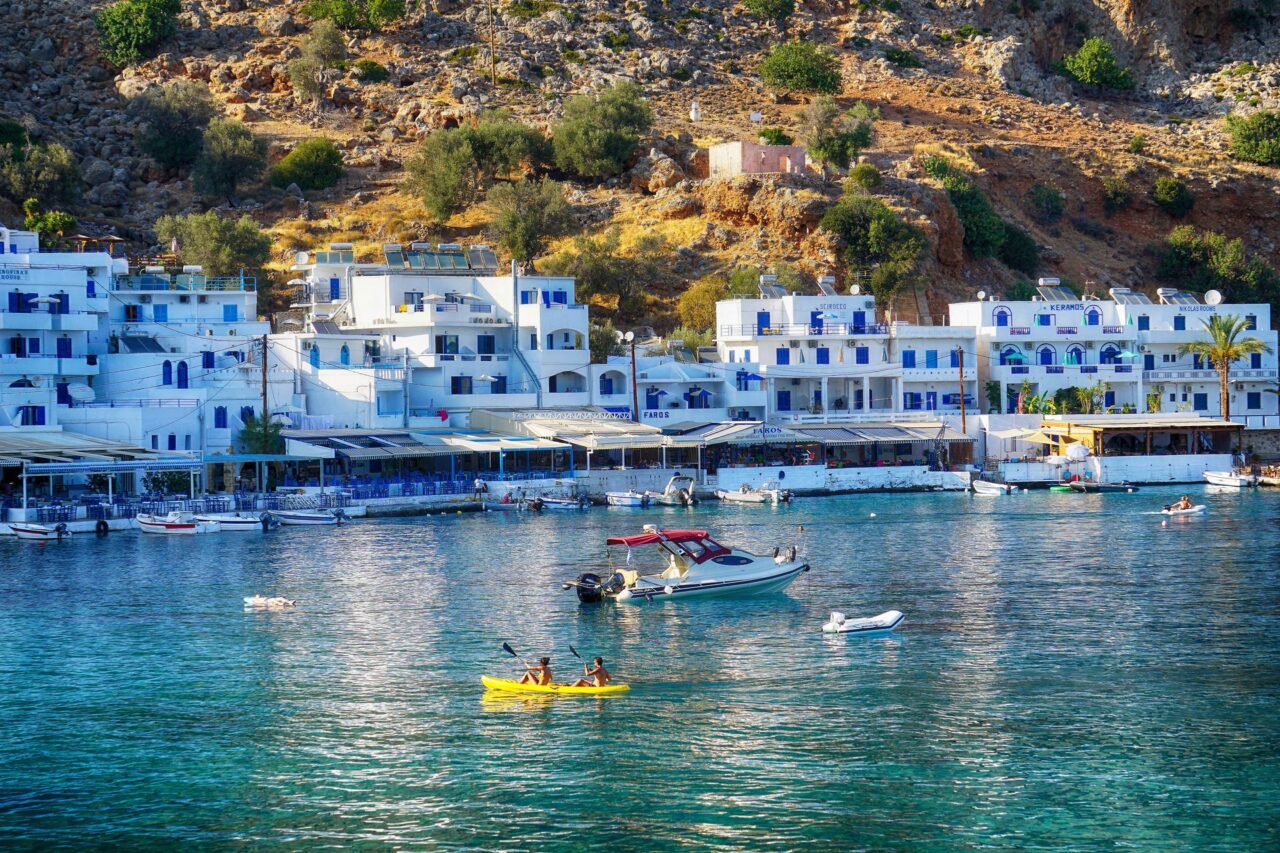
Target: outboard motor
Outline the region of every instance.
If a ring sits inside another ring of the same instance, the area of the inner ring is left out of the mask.
[[[615,572],[600,585],[603,593],[611,595],[616,595],[626,588],[626,584],[623,575],[619,572]]]
[[[259,519],[263,530],[266,531],[277,525],[278,523],[272,515],[268,512],[265,511],[260,514]]]
[[[603,598],[601,579],[595,573],[583,573],[572,584],[575,588],[578,599],[584,603],[593,603],[600,602]]]
[[[69,535],[68,525],[64,522],[59,522],[54,528],[55,531],[60,537]]]
[[[339,520],[339,523],[344,523],[349,520],[349,518],[345,511],[340,507],[334,510],[335,517]]]

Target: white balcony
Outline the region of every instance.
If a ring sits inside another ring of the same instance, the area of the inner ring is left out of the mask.
[[[1210,369],[1167,368],[1169,369],[1143,370],[1143,376],[1145,381],[1158,381],[1217,382],[1219,378],[1218,371]],[[1230,372],[1230,381],[1260,381],[1275,380],[1277,376],[1277,368],[1251,369],[1239,369],[1233,368]]]
[[[903,368],[898,373],[898,377],[904,382],[944,382],[957,383],[962,380],[970,383],[976,379],[976,369],[966,364],[961,377],[961,371],[959,367],[915,368]]]
[[[0,355],[0,376],[19,376],[30,375],[53,376],[82,376],[95,375],[100,371],[95,359],[92,365],[87,357],[71,358],[60,358],[50,355],[41,355],[22,357],[11,355]]]
[[[94,331],[98,329],[100,317],[97,313],[82,312],[52,315],[52,331]]]
[[[988,326],[983,329],[983,335],[996,342],[1033,343],[1055,343],[1101,341],[1114,341],[1118,343],[1128,339],[1135,339],[1138,334],[1133,327],[1122,325],[1100,325],[1005,326]]]
[[[1122,382],[1137,382],[1143,373],[1138,367],[1128,364],[1064,365],[1010,364],[1003,365],[993,364],[990,369],[991,379],[1008,383],[1020,383],[1025,380],[1036,382],[1050,381],[1070,384],[1089,383],[1099,381]]]

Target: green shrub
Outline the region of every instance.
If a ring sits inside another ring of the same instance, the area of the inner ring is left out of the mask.
[[[364,82],[377,83],[386,81],[390,75],[387,68],[374,60],[361,59],[352,64],[357,78]]]
[[[560,4],[551,0],[511,0],[504,9],[504,14],[519,19],[531,19],[555,10],[559,8]]]
[[[817,97],[796,115],[800,136],[808,146],[808,155],[815,160],[842,169],[847,168],[872,141],[874,121],[879,117],[878,110],[862,102],[857,102],[849,110],[842,110],[834,98],[826,94]]]
[[[830,94],[838,93],[842,85],[838,61],[830,51],[807,41],[795,41],[776,46],[758,68],[762,81],[768,86],[781,91]]]
[[[1103,89],[1128,90],[1135,88],[1135,80],[1131,70],[1120,65],[1115,58],[1111,45],[1105,39],[1094,37],[1086,40],[1075,54],[1067,54],[1062,61],[1062,68],[1065,74],[1079,84]]]
[[[633,243],[629,254],[621,253],[621,237],[619,229],[611,228],[599,237],[581,235],[574,238],[572,248],[545,260],[540,266],[546,273],[574,277],[576,281],[575,293],[582,299],[596,295],[617,298],[618,314],[638,318],[645,307],[644,293],[658,284],[674,283],[671,273],[674,263],[671,247],[660,235],[643,235]]]
[[[101,54],[112,65],[123,67],[142,57],[147,50],[159,42],[171,37],[177,32],[177,15],[181,8],[180,0],[120,0],[98,12],[94,18]]]
[[[621,173],[641,137],[651,126],[653,116],[647,101],[643,97],[641,88],[636,83],[622,82],[603,89],[597,96],[581,95],[570,98],[565,104],[562,118],[553,131],[554,162],[560,168],[584,177],[605,177]]]
[[[1181,218],[1187,215],[1194,205],[1194,196],[1183,182],[1171,176],[1163,176],[1156,179],[1151,190],[1151,197],[1155,203],[1175,218]]]
[[[1144,153],[1146,146],[1146,136],[1141,133],[1137,133],[1129,138],[1127,148],[1130,153],[1136,155],[1140,155]]]
[[[22,124],[8,119],[0,119],[0,161],[10,158],[19,160],[23,158],[28,141],[26,129]]]
[[[72,153],[62,145],[53,143],[45,145],[27,145],[18,156],[13,148],[0,149],[0,194],[18,202],[36,198],[41,205],[78,200],[81,186],[81,174],[78,162]]]
[[[1058,221],[1062,216],[1064,205],[1063,197],[1060,189],[1051,184],[1040,182],[1033,185],[1029,190],[1027,200],[1031,210],[1038,220],[1045,223],[1052,223]]]
[[[1227,129],[1231,136],[1230,151],[1236,158],[1264,165],[1280,165],[1280,111],[1267,110],[1257,112],[1245,118],[1231,116],[1227,117]]]
[[[870,287],[874,295],[888,301],[912,278],[927,242],[919,229],[902,221],[881,200],[865,195],[856,195],[843,199],[828,209],[818,226],[837,235],[843,242],[842,256],[849,267],[856,270],[871,269]]]
[[[905,68],[920,68],[924,65],[919,58],[911,51],[905,49],[894,47],[885,48],[883,53],[887,61],[898,67]]]
[[[302,40],[300,57],[290,62],[288,68],[290,82],[296,94],[312,101],[319,101],[324,93],[320,75],[324,69],[344,66],[347,56],[346,41],[333,21],[325,19],[317,22]]]
[[[1039,251],[1037,243],[1027,231],[1012,223],[1004,223],[1005,232],[997,254],[999,260],[1007,266],[1028,276],[1035,276],[1039,268]]]
[[[166,85],[150,87],[128,102],[129,113],[143,123],[137,138],[139,148],[166,168],[175,169],[194,163],[200,152],[203,134],[209,123],[219,112],[207,85],[193,81],[177,81]]]
[[[36,232],[40,237],[41,245],[46,248],[59,244],[64,236],[72,234],[78,228],[75,217],[63,211],[41,211],[39,203],[36,199],[30,198],[23,203],[24,221],[23,227],[27,230]]]
[[[1219,289],[1230,303],[1269,303],[1273,309],[1280,308],[1280,274],[1260,256],[1249,252],[1240,239],[1229,240],[1225,235],[1216,232],[1199,230],[1187,224],[1173,229],[1158,250],[1157,276],[1187,289],[1200,292],[1210,289]]]
[[[1108,216],[1121,210],[1128,208],[1132,202],[1132,194],[1126,181],[1120,178],[1110,177],[1102,179],[1102,198],[1104,210]]]
[[[572,64],[581,65],[586,62],[586,56],[579,51],[572,49],[566,48],[561,51],[561,59],[566,62]]]
[[[270,181],[275,186],[283,188],[296,183],[302,190],[318,190],[327,188],[335,184],[343,174],[343,155],[332,142],[323,138],[312,138],[301,142],[272,169]]]
[[[313,18],[330,20],[341,29],[361,29],[375,31],[402,18],[406,10],[405,0],[311,0],[302,7],[303,14]]]
[[[756,17],[773,22],[780,27],[784,26],[787,19],[794,13],[795,5],[794,0],[744,0],[744,6]]]
[[[864,190],[872,189],[882,184],[882,176],[879,170],[871,163],[861,163],[854,166],[849,172],[846,184],[846,192],[851,187]]]
[[[195,188],[206,195],[226,197],[232,201],[238,187],[243,183],[257,178],[266,167],[266,143],[254,136],[250,130],[238,121],[217,118],[211,121],[203,136],[202,151],[194,166],[192,177]]]
[[[1004,297],[1005,301],[1019,301],[1017,302],[1029,301],[1037,295],[1036,286],[1029,281],[1025,280],[1019,280],[1012,283],[1006,287]]]
[[[986,197],[967,173],[952,166],[944,157],[930,157],[924,164],[926,173],[940,181],[947,190],[964,230],[964,245],[975,258],[989,257],[998,255],[1006,238],[1007,228]]]
[[[963,24],[955,29],[953,35],[958,38],[968,40],[977,37],[981,32],[977,27],[971,24]]]
[[[615,52],[621,52],[631,45],[631,37],[628,32],[620,31],[607,33],[604,35],[602,40],[605,47]]]
[[[158,239],[166,243],[176,239],[183,262],[202,265],[206,274],[214,276],[232,275],[243,269],[260,269],[270,257],[271,240],[250,217],[244,216],[237,220],[223,217],[213,211],[181,216],[163,216],[157,222],[155,228]]]
[[[781,128],[773,127],[766,127],[761,130],[758,137],[765,143],[771,145],[791,145],[794,141],[793,137]]]
[[[714,328],[716,315],[716,303],[728,297],[729,293],[729,284],[722,276],[707,276],[692,283],[681,295],[678,301],[677,309],[682,325],[686,327],[701,330],[708,330]]]
[[[465,64],[473,61],[479,56],[479,47],[473,44],[456,48],[446,56],[446,62],[457,65]]]

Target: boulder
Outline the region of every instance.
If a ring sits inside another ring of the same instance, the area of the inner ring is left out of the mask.
[[[663,203],[655,211],[659,218],[670,220],[675,219],[682,219],[697,215],[702,209],[702,204],[697,198],[687,195],[676,195]]]
[[[82,176],[85,182],[93,187],[98,187],[112,180],[114,176],[113,167],[106,161],[96,158],[89,158],[82,166]]]
[[[84,196],[90,204],[98,205],[104,207],[120,207],[129,199],[129,191],[125,185],[112,181],[96,186]]]
[[[263,35],[282,37],[292,35],[297,32],[297,27],[291,15],[285,11],[276,11],[265,16],[260,25],[260,29]]]

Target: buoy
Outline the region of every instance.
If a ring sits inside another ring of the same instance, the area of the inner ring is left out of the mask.
[[[874,512],[871,512],[869,515],[870,518],[874,518],[878,515]]]
[[[625,601],[629,600],[632,596],[632,592],[628,589],[625,589],[617,594],[616,599],[618,601]]]
[[[669,585],[664,587],[664,593],[670,595],[674,592],[673,587]]]

